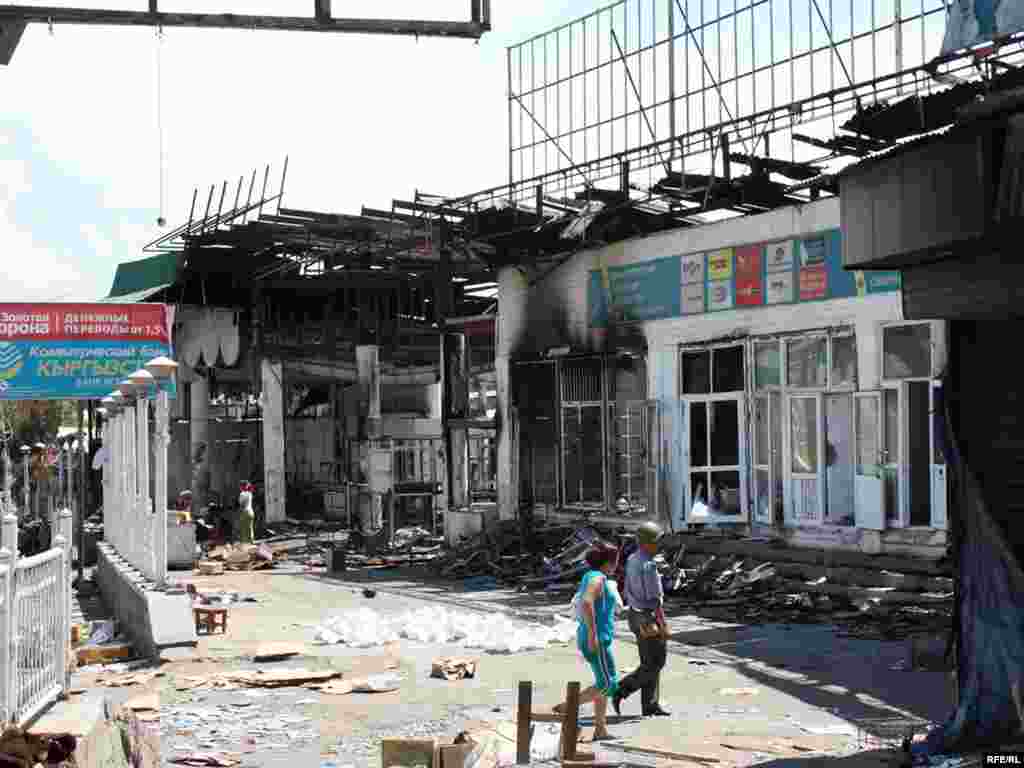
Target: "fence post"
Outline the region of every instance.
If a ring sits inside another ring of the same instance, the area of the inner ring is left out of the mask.
[[[0,565],[7,565],[9,569],[3,588],[0,636],[0,708],[3,714],[3,721],[7,722],[13,717],[15,682],[17,671],[14,652],[16,625],[16,617],[14,601],[17,557],[18,519],[10,510],[5,510],[0,529]]]
[[[57,623],[58,631],[63,635],[58,642],[57,678],[60,683],[62,696],[66,691],[67,649],[66,644],[70,631],[67,627],[67,618],[69,614],[66,598],[70,572],[67,549],[68,540],[64,537],[63,524],[63,511],[58,519],[58,526],[55,530],[55,534],[52,547],[61,550],[59,575],[60,593],[58,599],[58,619]]]
[[[53,545],[62,549],[62,586],[60,620],[59,624],[63,636],[60,644],[59,677],[62,688],[62,694],[66,695],[70,687],[70,667],[69,662],[71,635],[72,602],[71,587],[72,575],[73,571],[71,551],[72,539],[72,513],[70,509],[65,508],[59,513],[58,520],[59,533]]]

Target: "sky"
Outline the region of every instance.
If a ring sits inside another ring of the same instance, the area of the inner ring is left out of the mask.
[[[0,244],[4,257],[0,278],[0,301],[94,300],[108,294],[118,263],[143,257],[142,247],[167,230],[156,226],[161,215],[170,229],[187,221],[193,190],[198,187],[200,216],[211,185],[229,184],[228,205],[241,176],[244,196],[252,171],[271,164],[271,189],[277,189],[285,156],[289,161],[283,206],[357,215],[363,205],[389,210],[392,198],[411,199],[416,191],[453,197],[501,185],[508,180],[507,48],[608,5],[611,0],[491,0],[493,30],[479,41],[255,31],[112,28],[33,25],[27,30],[9,66],[0,68]],[[686,6],[724,17],[720,38],[709,35],[702,46],[718,78],[787,57],[790,28],[797,53],[812,39],[817,48],[826,40],[810,0],[752,4],[747,0],[686,0]],[[471,0],[334,0],[334,14],[350,17],[468,20]],[[637,103],[615,54],[607,21],[588,27],[615,77],[596,81],[605,99],[590,98],[585,113],[591,122]],[[837,42],[890,18],[896,0],[829,0],[824,7]],[[776,103],[785,104],[791,89],[799,98],[843,78],[835,57],[826,51],[802,61],[794,73],[778,68]],[[312,15],[313,0],[160,0],[161,10]],[[529,101],[529,107],[553,134],[566,124],[569,110],[584,115],[579,89],[563,85]],[[859,41],[852,75],[860,82],[893,69],[895,39],[891,32],[880,34],[871,58],[869,37]],[[906,65],[938,53],[944,18],[938,14],[922,24],[907,22],[902,41]],[[744,82],[739,94],[723,84],[724,97],[742,114],[765,108],[775,85],[761,74]],[[24,4],[141,9],[147,0],[21,0]],[[700,86],[695,48],[689,44],[677,62],[677,91]],[[689,100],[688,109],[705,110],[705,123],[690,123],[690,130],[721,121],[714,93]],[[666,98],[665,63],[659,76],[640,81],[645,105]],[[613,24],[627,52],[648,44],[653,24],[642,33]],[[942,0],[904,0],[904,18],[942,5]],[[651,141],[647,128],[636,115],[628,135],[631,145]],[[552,49],[546,77],[568,73],[569,55],[556,59]],[[512,114],[517,143],[519,127],[542,138],[517,105]],[[670,0],[641,0],[666,25]],[[667,136],[667,111],[650,110],[659,139]],[[548,169],[564,165],[556,148],[548,146]],[[578,72],[585,65],[578,41],[570,65]],[[569,148],[576,162],[583,159],[581,142]],[[785,156],[780,142],[774,142],[772,156]],[[743,8],[733,28],[730,9]],[[836,125],[829,124],[820,138],[834,135]],[[680,116],[677,134],[689,124]],[[622,144],[622,129],[610,137]],[[597,44],[590,44],[590,68]],[[803,123],[800,132],[818,133]]]
[[[289,156],[284,207],[357,214],[363,205],[387,209],[393,198],[411,199],[415,191],[458,196],[506,182],[507,174],[506,46],[595,9],[599,0],[492,0],[492,30],[479,41],[395,38],[311,33],[165,29],[161,39],[154,29],[30,25],[8,67],[0,67],[0,229],[0,302],[96,300],[108,294],[117,264],[143,257],[142,246],[164,232],[156,222],[162,214],[170,228],[187,220],[193,192],[227,180],[232,191],[239,178],[271,164],[271,185],[279,184],[284,157]],[[335,14],[350,17],[468,20],[470,0],[344,0],[334,3]],[[161,10],[312,15],[312,0],[161,0]],[[146,8],[146,0],[22,0],[25,4],[132,9]]]

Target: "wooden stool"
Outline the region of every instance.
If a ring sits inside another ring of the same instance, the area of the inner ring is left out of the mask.
[[[209,633],[214,632],[217,627],[221,627],[222,633],[226,633],[228,621],[227,617],[229,609],[221,607],[193,607],[197,635],[204,628]]]

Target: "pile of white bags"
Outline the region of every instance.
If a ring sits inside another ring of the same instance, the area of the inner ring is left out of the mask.
[[[557,616],[551,626],[515,621],[502,614],[483,615],[452,611],[442,607],[425,607],[388,619],[366,608],[332,617],[316,630],[315,641],[327,644],[343,644],[359,648],[383,645],[402,638],[416,642],[438,644],[453,644],[494,653],[515,653],[546,648],[550,643],[569,643],[576,637],[576,622]]]

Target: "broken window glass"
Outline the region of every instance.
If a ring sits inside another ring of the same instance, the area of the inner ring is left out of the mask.
[[[928,322],[910,325],[888,326],[883,329],[884,379],[891,380],[913,378],[925,378],[931,376],[931,328]]]
[[[681,359],[682,386],[684,395],[707,394],[711,393],[711,352],[707,350],[698,350],[696,351],[683,351]]]
[[[778,387],[782,385],[780,343],[774,340],[767,342],[755,342],[755,385],[758,390],[770,387]]]
[[[717,393],[722,392],[739,392],[745,390],[744,375],[744,346],[733,346],[713,349],[713,391]]]
[[[856,387],[857,379],[857,357],[856,336],[850,335],[848,336],[837,336],[832,338],[832,356],[831,387],[835,388],[844,387]]]
[[[793,388],[825,388],[827,384],[827,338],[823,336],[787,340],[787,375],[788,385]]]

